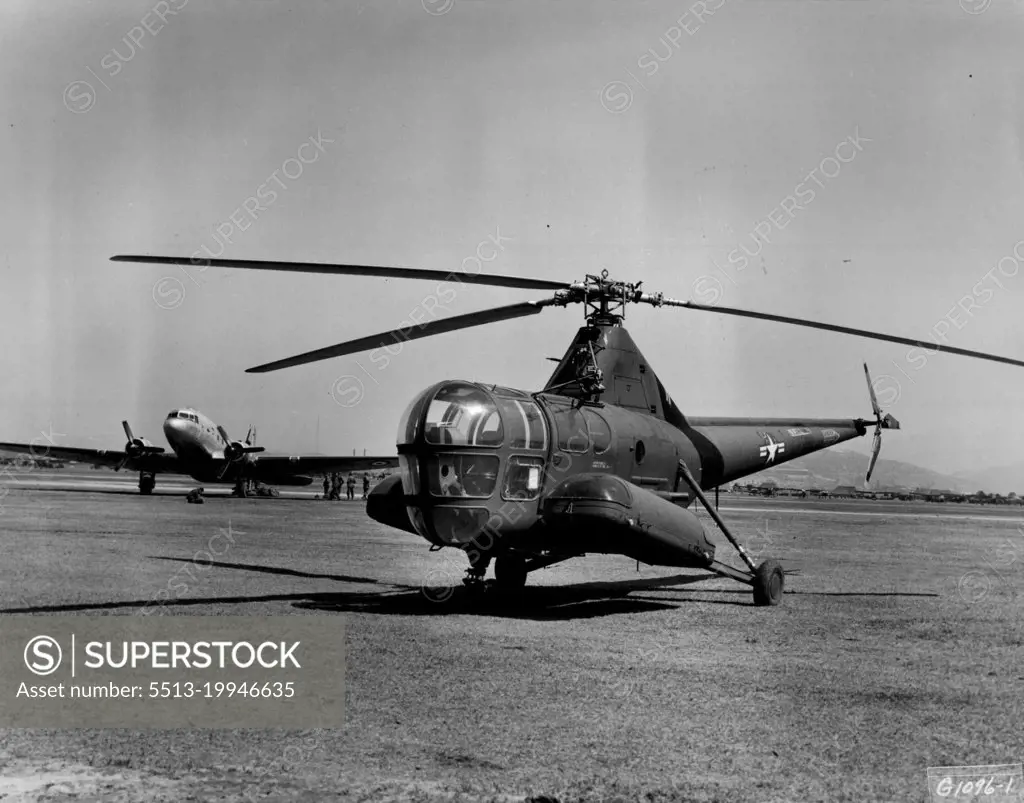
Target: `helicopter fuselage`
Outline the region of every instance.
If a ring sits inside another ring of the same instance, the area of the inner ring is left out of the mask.
[[[461,381],[446,381],[427,388],[409,405],[399,427],[398,448],[401,472],[371,493],[367,512],[378,521],[418,534],[434,545],[493,553],[512,550],[528,555],[577,555],[596,552],[622,554],[656,565],[706,567],[714,557],[714,546],[689,506],[693,499],[679,468],[684,463],[702,489],[709,489],[866,433],[866,423],[859,419],[684,419],[673,423],[644,410],[548,393],[534,393]]]

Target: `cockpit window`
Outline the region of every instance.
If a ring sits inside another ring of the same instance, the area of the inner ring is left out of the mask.
[[[487,498],[491,496],[496,486],[499,467],[498,456],[462,453],[442,454],[431,457],[429,464],[429,487],[432,495],[471,498]]]
[[[505,477],[502,492],[502,498],[506,500],[534,500],[540,495],[544,463],[544,458],[518,455],[512,455],[509,459],[505,471]]]
[[[477,388],[467,385],[447,385],[439,390],[428,408],[425,425],[425,438],[428,443],[465,446],[497,446],[502,443],[504,435],[502,421],[497,408],[488,395]]]
[[[403,413],[399,423],[397,439],[397,444],[410,444],[415,443],[419,428],[425,397],[429,391],[424,391],[419,394],[408,404]]]
[[[170,419],[176,418],[178,414],[178,410],[172,410],[172,411],[168,413],[167,418]]]
[[[515,449],[526,449],[547,450],[547,432],[544,419],[537,405],[532,401],[524,399],[514,399],[498,397],[497,401],[501,408],[506,423],[509,445]]]

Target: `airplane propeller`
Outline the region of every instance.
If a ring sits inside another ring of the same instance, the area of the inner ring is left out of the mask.
[[[641,290],[642,282],[629,283],[609,280],[607,270],[574,283],[532,278],[379,266],[225,259],[194,259],[183,257],[116,255],[110,260],[151,264],[194,265],[276,271],[433,280],[523,289],[545,289],[557,291],[549,298],[493,308],[387,331],[311,351],[247,369],[248,373],[263,373],[440,334],[537,314],[547,307],[582,303],[588,308],[588,319],[606,317],[629,304],[642,303],[657,307],[671,307],[730,315],[792,325],[927,349],[929,353],[942,352],[1024,367],[1024,361],[947,345],[821,322],[742,309],[707,305],[665,297],[663,293],[649,293]]]
[[[226,460],[230,462],[235,462],[241,459],[248,454],[266,451],[264,447],[251,445],[247,442],[232,441],[224,426],[218,426],[217,431],[225,441],[224,454]],[[253,434],[251,427],[250,434]]]
[[[127,440],[124,450],[125,456],[115,468],[115,471],[119,471],[131,460],[137,459],[149,454],[163,453],[165,450],[161,447],[156,446],[145,439],[136,437],[133,432],[127,420],[123,420],[122,423]]]

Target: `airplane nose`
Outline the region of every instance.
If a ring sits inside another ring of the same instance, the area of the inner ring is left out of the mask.
[[[172,439],[176,439],[183,429],[182,422],[175,418],[168,418],[163,425],[163,431],[169,442],[172,442]]]

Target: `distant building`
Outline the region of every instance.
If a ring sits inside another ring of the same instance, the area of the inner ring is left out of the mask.
[[[859,498],[861,495],[861,491],[851,485],[839,485],[830,492],[831,498]]]

